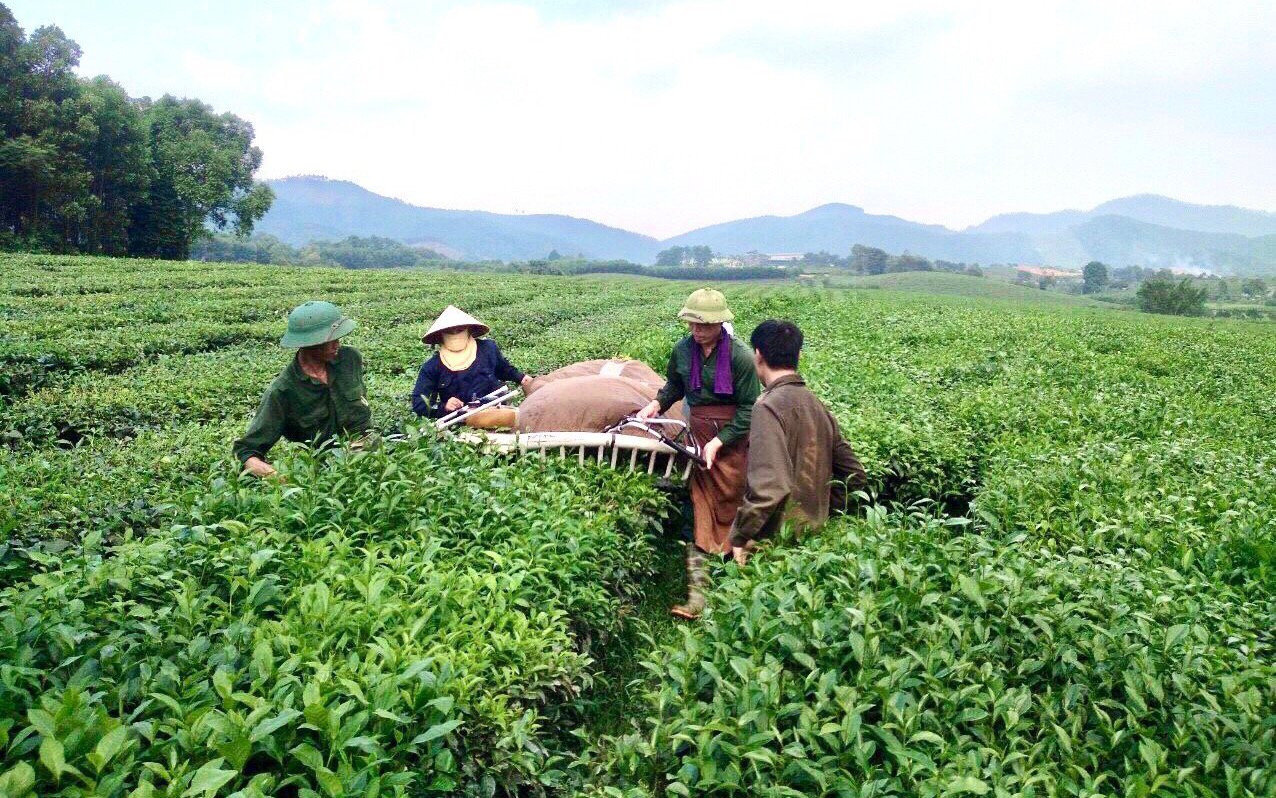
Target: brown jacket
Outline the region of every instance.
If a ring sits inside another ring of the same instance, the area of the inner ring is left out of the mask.
[[[773,534],[787,517],[811,528],[820,527],[828,518],[831,500],[840,505],[845,498],[840,489],[843,482],[852,490],[862,488],[867,482],[866,473],[850,446],[842,437],[837,422],[821,401],[808,389],[800,376],[795,374],[779,377],[762,393],[754,408],[749,436],[749,456],[746,492],[735,521],[730,544],[739,547],[752,540]]]

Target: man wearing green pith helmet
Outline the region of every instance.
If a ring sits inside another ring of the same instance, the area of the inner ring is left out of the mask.
[[[282,437],[298,442],[321,443],[338,434],[367,431],[371,424],[371,412],[366,396],[361,355],[355,348],[340,345],[340,340],[357,326],[331,302],[311,301],[298,306],[289,314],[287,331],[280,342],[283,347],[298,350],[293,359],[266,389],[257,412],[244,435],[234,443],[233,452],[248,472],[260,477],[272,476],[276,471],[265,459],[270,448]]]
[[[674,346],[667,370],[667,382],[652,402],[638,412],[639,417],[647,418],[667,411],[676,401],[683,400],[689,408],[690,434],[702,450],[705,466],[692,472],[689,485],[693,516],[693,540],[687,545],[688,601],[671,609],[674,616],[691,620],[699,617],[705,605],[704,589],[708,580],[705,559],[707,554],[721,555],[731,553],[730,532],[744,494],[752,407],[761,392],[750,349],[734,338],[726,325],[735,319],[721,291],[706,288],[695,291],[687,299],[677,317],[688,324],[690,334]]]

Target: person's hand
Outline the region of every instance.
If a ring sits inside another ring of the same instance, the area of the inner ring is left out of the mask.
[[[660,409],[660,404],[658,400],[653,400],[637,412],[636,417],[640,419],[647,419],[659,413]]]
[[[714,465],[717,455],[723,444],[720,438],[715,437],[706,444],[702,452],[702,456],[705,461],[705,469],[710,470]]]
[[[447,412],[453,412],[463,407],[464,403],[457,397],[453,397],[448,399],[444,407]]]
[[[275,476],[278,472],[269,463],[258,457],[254,456],[247,459],[244,463],[244,469],[249,473],[259,478],[267,478]]]
[[[741,567],[745,566],[750,554],[748,547],[732,547],[732,555],[737,565]]]

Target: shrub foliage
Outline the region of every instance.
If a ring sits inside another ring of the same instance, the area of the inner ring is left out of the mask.
[[[301,268],[6,256],[0,278],[0,702],[0,795],[204,796],[469,795],[1076,795],[1272,796],[1276,791],[1276,405],[1276,328],[1242,321],[1170,318],[1053,304],[786,287],[728,286],[741,336],[763,317],[794,318],[808,335],[802,368],[867,465],[872,483],[863,508],[810,538],[767,546],[744,568],[718,566],[706,621],[681,629],[649,620],[667,609],[646,605],[658,548],[649,533],[664,504],[648,481],[570,462],[508,461],[414,433],[405,410],[426,323],[451,301],[484,318],[511,359],[532,374],[583,358],[627,354],[661,367],[682,327],[673,319],[688,286],[649,280]],[[276,450],[284,484],[240,482],[226,453],[265,384],[287,361],[275,344],[288,308],[315,296],[336,300],[361,323],[350,342],[364,351],[376,421],[395,442],[370,452]],[[592,717],[635,656],[645,674],[605,709],[618,722],[598,725]]]

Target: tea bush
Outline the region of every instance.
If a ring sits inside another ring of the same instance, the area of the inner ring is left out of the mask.
[[[840,522],[801,548],[769,551],[715,586],[711,622],[652,655],[653,689],[648,730],[619,741],[614,765],[631,785],[660,783],[667,795],[1152,795],[1270,795],[1276,787],[1272,753],[1276,748],[1276,649],[1270,634],[1271,607],[1167,567],[1154,569],[1119,553],[1054,552],[1031,544],[1024,532],[1004,539],[972,534],[950,520],[878,513],[858,522]]]
[[[885,497],[913,503],[914,511],[871,509],[864,520],[840,520],[811,539],[765,549],[743,570],[720,570],[705,623],[652,650],[645,715],[631,733],[601,742],[591,771],[598,795],[1193,795],[1276,795],[1276,432],[1275,339],[1261,328],[1137,319],[1091,311],[1003,306],[898,296],[875,302],[849,300],[795,313],[809,341],[804,370],[813,389],[829,400]]]
[[[335,298],[360,323],[351,343],[364,351],[370,400],[378,426],[393,432],[412,420],[406,399],[418,367],[428,354],[418,336],[444,305],[456,301],[487,319],[509,357],[532,374],[597,354],[626,354],[617,330],[676,330],[671,320],[684,288],[659,282],[547,278],[498,278],[460,274],[351,272],[331,269],[283,268],[65,257],[0,255],[0,382],[27,369],[26,375],[0,390],[0,533],[0,574],[19,565],[25,548],[51,536],[71,540],[90,530],[111,536],[160,524],[173,507],[172,496],[221,465],[229,442],[242,431],[266,382],[286,364],[288,355],[275,345],[288,309],[308,297]],[[582,292],[564,312],[563,287]]]
[[[6,751],[10,795],[203,795],[223,788],[243,796],[294,793],[310,795],[490,792],[493,784],[543,790],[562,777],[548,738],[556,734],[569,699],[590,685],[590,644],[603,645],[621,619],[620,605],[650,567],[645,530],[661,504],[653,487],[623,474],[542,461],[504,462],[421,437],[367,453],[333,452],[286,462],[288,488],[216,480],[192,501],[187,522],[107,547],[96,534],[58,561],[39,555],[44,571],[0,594],[0,744]],[[11,786],[33,773],[36,781],[24,791]]]
[[[0,795],[572,795],[1276,795],[1276,459],[1276,327],[1243,321],[1152,317],[1084,305],[738,284],[727,288],[740,336],[768,315],[794,318],[808,334],[802,369],[868,467],[871,502],[812,538],[767,547],[744,569],[718,567],[706,621],[683,630],[655,620],[678,585],[652,583],[672,548],[648,535],[664,504],[647,481],[563,462],[508,462],[415,434],[406,398],[425,352],[418,335],[443,305],[454,302],[485,319],[510,359],[531,374],[594,356],[635,356],[661,369],[683,328],[674,315],[692,285],[651,280],[369,271],[0,255],[0,724]],[[271,455],[288,480],[281,485],[239,481],[227,455],[267,382],[288,360],[274,343],[289,307],[309,298],[332,298],[360,323],[349,342],[363,351],[376,426],[406,440],[362,454],[281,444]]]

